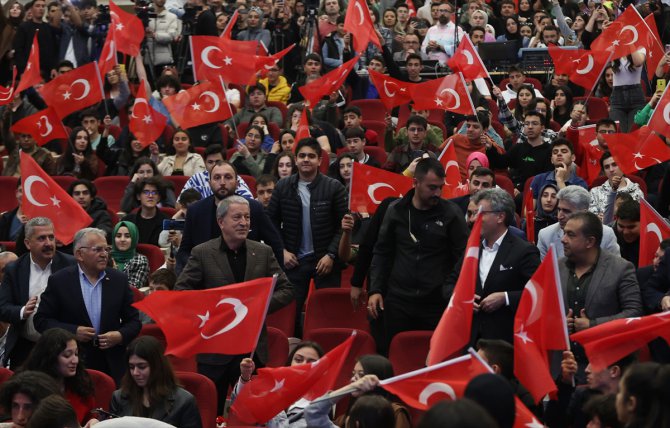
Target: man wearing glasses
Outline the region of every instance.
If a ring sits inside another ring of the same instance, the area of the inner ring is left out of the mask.
[[[394,142],[394,148],[391,152],[383,168],[387,170],[399,173],[403,172],[415,158],[422,157],[425,153],[432,157],[436,158],[437,148],[428,142],[426,137],[427,135],[428,122],[424,117],[417,115],[411,115],[406,124],[408,142],[403,144],[398,141]]]
[[[38,305],[40,296],[46,287],[49,276],[63,268],[74,265],[76,260],[70,256],[56,251],[56,246],[53,222],[45,217],[36,217],[25,223],[25,244],[29,252],[23,255],[17,261],[7,264],[0,288],[0,321],[11,323],[10,330],[6,339],[4,356],[2,360],[4,366],[11,364],[12,369],[18,368],[23,362],[39,337],[33,325],[33,317]]]
[[[110,248],[107,243],[105,232],[96,228],[84,228],[76,233],[74,239],[74,254],[78,265],[65,268],[50,276],[35,317],[35,327],[40,333],[55,327],[62,328],[76,335],[79,345],[80,357],[86,361],[87,368],[98,370],[110,375],[118,384],[125,371],[126,365],[124,358],[126,345],[140,333],[141,325],[137,309],[131,306],[133,302],[133,296],[128,284],[128,278],[126,274],[108,267]]]
[[[481,230],[482,242],[480,248],[479,265],[475,291],[474,312],[471,334],[471,343],[475,344],[480,339],[500,339],[512,343],[514,318],[525,285],[540,264],[540,257],[538,248],[513,233],[509,233],[509,227],[515,222],[515,207],[514,200],[504,189],[493,188],[480,191],[471,199],[477,206],[482,217],[482,226]],[[450,299],[460,272],[462,261],[453,270],[444,287],[444,299]]]
[[[440,4],[438,11],[438,22],[433,26],[429,28],[426,34],[422,45],[421,50],[428,55],[430,59],[437,60],[443,64],[453,55],[457,44],[456,37],[460,41],[463,37],[465,33],[460,27],[456,27],[451,21],[451,16],[453,12],[453,6],[447,2]]]
[[[140,203],[140,209],[127,215],[121,220],[133,222],[137,227],[139,234],[138,243],[144,243],[158,246],[159,237],[162,230],[162,221],[169,218],[158,207],[161,201],[165,200],[166,192],[165,187],[160,178],[154,176],[138,181],[135,185],[135,197]]]
[[[408,61],[408,54],[416,54],[420,55],[422,60],[424,61],[429,59],[427,55],[420,49],[420,43],[419,36],[415,34],[408,34],[404,36],[402,46],[402,50],[393,54],[394,61],[399,62],[403,62]]]

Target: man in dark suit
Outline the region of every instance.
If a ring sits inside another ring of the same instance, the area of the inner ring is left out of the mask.
[[[47,281],[50,275],[64,268],[76,264],[73,257],[56,251],[53,221],[45,217],[35,217],[26,223],[25,228],[26,236],[24,242],[29,251],[14,262],[7,265],[0,289],[0,321],[12,323],[5,344],[5,353],[2,360],[6,367],[10,362],[12,370],[18,368],[23,362],[31,350],[39,335],[34,333],[33,318],[39,298],[47,285]]]
[[[186,264],[192,249],[199,244],[217,238],[220,234],[220,229],[217,223],[216,210],[219,203],[226,198],[234,195],[237,188],[237,172],[230,163],[224,161],[212,168],[209,180],[213,195],[191,205],[188,209],[182,239],[177,255],[177,273],[181,272]],[[283,244],[279,234],[265,213],[262,204],[254,200],[249,200],[251,216],[251,223],[248,238],[255,241],[263,241],[273,249],[275,256],[283,267]]]
[[[480,247],[479,266],[475,292],[474,312],[471,335],[473,345],[480,339],[498,339],[513,343],[513,331],[514,317],[525,285],[540,264],[539,250],[534,246],[509,232],[509,227],[514,221],[515,204],[511,196],[504,190],[497,188],[478,191],[472,199],[481,211],[482,221],[482,243]],[[445,289],[445,298],[450,298],[456,283],[463,260],[452,273],[447,281]]]
[[[208,289],[270,276],[277,274],[278,278],[268,310],[271,313],[290,303],[294,298],[292,286],[276,259],[271,248],[264,244],[247,239],[250,226],[250,201],[242,197],[234,195],[223,200],[218,206],[216,213],[220,236],[197,246],[192,250],[191,255],[176,284],[175,289],[180,290]],[[198,371],[214,381],[221,398],[226,396],[229,385],[234,385],[240,375],[240,363],[245,355],[199,354],[197,358],[198,364]],[[268,359],[268,350],[267,335],[264,326],[254,356],[261,368]],[[219,400],[219,406],[221,411],[226,400]]]
[[[94,228],[86,228],[77,232],[74,239],[74,253],[78,265],[63,269],[50,277],[35,317],[35,327],[40,332],[56,327],[62,328],[75,334],[80,346],[80,356],[84,359],[86,367],[108,373],[118,384],[126,369],[125,346],[139,334],[141,326],[137,309],[131,306],[133,299],[126,274],[114,269],[108,268],[109,249],[104,231]]]

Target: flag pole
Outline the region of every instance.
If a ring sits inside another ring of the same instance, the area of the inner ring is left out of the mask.
[[[224,92],[224,96],[226,103],[228,106],[229,110],[231,113],[231,122],[233,125],[234,133],[238,140],[240,138],[232,112],[232,107],[229,102],[227,98],[227,92],[226,94],[227,88],[225,82],[221,76],[219,76],[219,79],[222,85]],[[240,94],[241,97],[244,94]]]
[[[380,385],[384,385],[400,381],[416,376],[434,371],[447,366],[465,361],[473,357],[470,355],[464,355],[462,356],[433,365],[402,374],[380,381]]]
[[[249,358],[253,359],[254,354],[262,331],[263,331],[263,325],[267,317],[269,307],[274,291],[278,278],[278,274],[275,273],[272,278],[271,289],[267,299],[263,318],[263,322],[261,323],[261,327],[258,332],[254,347],[250,354]]]
[[[474,348],[470,347],[469,349],[468,347],[468,353],[473,357],[479,361],[483,366],[485,366],[490,373],[494,373],[494,372],[490,365],[484,360],[483,359]]]
[[[102,82],[98,61],[94,61],[95,66],[96,70],[96,74],[98,78],[98,81],[101,92],[103,94],[103,98],[102,102],[105,109],[106,116],[110,116],[104,93],[104,86]]]
[[[614,51],[611,51],[609,56],[606,62],[605,61],[605,65],[600,71],[594,85],[591,89],[588,95],[584,101],[584,102],[585,109],[588,104],[588,101],[591,96],[595,90],[604,71],[607,67],[607,66],[610,62],[614,54]]]

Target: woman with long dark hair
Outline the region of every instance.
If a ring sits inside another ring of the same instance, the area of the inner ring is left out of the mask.
[[[176,199],[172,183],[162,179],[162,176],[158,170],[157,166],[153,160],[147,157],[139,157],[132,166],[129,172],[130,180],[124,192],[121,202],[121,212],[129,213],[140,205],[134,194],[135,184],[142,179],[156,176],[161,178],[166,189],[165,200],[161,199],[161,206],[175,207]]]
[[[71,132],[69,138],[69,143],[65,152],[57,161],[56,175],[61,176],[73,176],[77,178],[83,178],[92,181],[97,177],[98,167],[98,158],[91,146],[90,136],[87,130],[82,127],[76,127]]]
[[[128,364],[128,369],[121,382],[121,387],[113,393],[110,405],[110,413],[121,416],[133,416],[149,418],[159,420],[181,428],[201,428],[202,424],[196,401],[193,395],[179,386],[175,374],[160,342],[152,336],[140,336],[132,341],[127,348],[126,356]]]
[[[186,130],[179,129],[173,134],[172,143],[172,147],[174,154],[165,156],[161,162],[157,166],[161,175],[166,176],[191,176],[206,170],[204,161],[201,155],[195,152],[190,135]]]
[[[77,419],[83,424],[90,418],[90,412],[95,405],[93,384],[79,356],[78,344],[75,335],[61,328],[53,328],[42,333],[25,362],[21,367],[21,371],[30,370],[43,372],[53,378],[60,386],[65,398],[70,402],[77,415]]]
[[[562,126],[571,118],[574,102],[574,98],[572,90],[567,86],[562,85],[557,88],[554,95],[553,104],[553,110],[552,119]]]

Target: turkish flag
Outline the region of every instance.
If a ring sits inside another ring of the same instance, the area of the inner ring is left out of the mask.
[[[590,91],[595,87],[605,67],[609,65],[610,52],[604,51],[592,51],[580,49],[565,49],[555,46],[549,46],[548,50],[554,64],[556,74],[568,74],[570,81],[581,86]]]
[[[30,134],[35,140],[38,146],[42,146],[51,141],[57,139],[68,139],[69,136],[57,114],[53,107],[47,107],[47,109],[38,112],[24,118],[12,125],[11,130],[13,133]]]
[[[116,48],[120,51],[131,56],[137,56],[140,52],[140,47],[145,35],[145,30],[141,20],[136,16],[130,13],[124,11],[111,0],[109,2],[111,20],[111,24],[114,28],[114,36],[116,43]]]
[[[417,14],[417,10],[413,2],[413,0],[407,0],[405,3],[407,6],[409,10],[409,16],[416,16]]]
[[[255,66],[257,73],[257,78],[263,78],[267,76],[268,70],[278,64],[281,59],[291,51],[295,46],[295,44],[293,44],[288,47],[270,56],[255,56]]]
[[[41,168],[31,156],[21,151],[20,158],[21,179],[23,184],[22,209],[24,214],[29,218],[42,217],[49,217],[53,222],[56,239],[67,245],[73,241],[75,233],[81,229],[90,225],[93,220],[80,205]]]
[[[579,343],[583,346],[594,373],[599,371],[646,345],[650,341],[660,337],[670,344],[670,313],[668,311],[647,316],[613,320],[591,328],[572,334],[569,338]]]
[[[295,141],[298,142],[305,138],[309,138],[311,135],[309,127],[309,122],[307,114],[307,109],[308,108],[304,107],[301,113],[300,121],[299,122],[298,129],[296,133]]]
[[[591,43],[591,51],[606,51],[612,53],[611,61],[628,55],[646,46],[648,38],[649,28],[635,8],[631,5]]]
[[[317,362],[294,366],[271,368],[262,368],[258,370],[258,375],[243,387],[231,408],[233,417],[247,424],[263,424],[301,398],[311,400],[316,399],[335,387],[334,382],[349,354],[354,339],[353,335],[323,356]]]
[[[299,88],[300,92],[309,105],[312,109],[323,97],[331,94],[340,89],[349,74],[359,59],[358,54],[355,57],[340,66],[317,79]]]
[[[651,130],[663,136],[670,137],[670,94],[666,88],[662,95],[653,112],[647,125]]]
[[[654,256],[658,248],[661,241],[670,237],[670,226],[666,220],[645,200],[641,198],[640,203],[640,240],[639,267],[647,266],[652,264]]]
[[[526,221],[526,236],[528,241],[534,244],[535,242],[535,224],[534,226],[535,215],[534,202],[532,188],[529,188],[527,192],[524,194],[523,201],[523,206],[524,214]],[[539,199],[537,203],[540,203]]]
[[[478,274],[482,216],[478,215],[469,236],[464,257],[458,279],[448,305],[443,314],[431,338],[428,360],[429,366],[439,363],[462,350],[469,342],[471,338],[471,333],[476,280]]]
[[[583,154],[580,166],[581,174],[589,184],[600,175],[601,169],[600,164],[600,160],[604,152],[600,147],[596,137],[596,124],[582,126],[578,128],[579,143],[582,147]]]
[[[514,423],[513,428],[543,428],[546,426],[539,422],[532,412],[525,406],[518,396],[515,396],[515,419]]]
[[[13,76],[11,85],[7,87],[0,86],[0,106],[10,103],[14,98],[15,91],[14,89],[15,87],[17,71],[15,66],[13,66],[12,71]]]
[[[55,78],[40,88],[39,92],[47,105],[54,107],[59,117],[63,118],[72,113],[83,109],[104,100],[102,84],[96,62],[92,62],[77,68],[69,72]]]
[[[112,70],[114,66],[118,64],[117,55],[116,42],[114,36],[114,26],[109,26],[107,34],[99,59],[98,64],[100,73],[102,78],[104,78],[106,74]]]
[[[142,79],[136,95],[132,111],[132,115],[129,118],[129,128],[132,133],[144,147],[145,147],[156,141],[161,135],[167,123],[167,117],[160,113],[150,106],[146,88],[148,84]]]
[[[607,135],[605,137],[609,149],[618,166],[624,174],[631,174],[641,170],[661,163],[670,159],[670,149],[648,126],[644,126],[636,130],[628,133],[619,133]]]
[[[457,358],[381,381],[380,386],[387,391],[395,395],[408,405],[419,410],[426,410],[439,401],[446,399],[453,401],[462,397],[469,381],[480,374],[490,373],[490,368],[478,358],[471,353]]]
[[[411,92],[415,83],[401,81],[375,71],[368,68],[369,77],[379,94],[380,99],[387,109],[387,110],[391,110],[393,107],[409,103],[412,99]]]
[[[236,46],[237,42],[213,36],[191,36],[190,42],[192,54],[194,78],[199,81],[217,81],[221,76],[226,83],[246,84],[255,79],[257,57],[254,53],[245,51]]]
[[[449,139],[439,156],[438,159],[445,169],[445,184],[452,186],[458,186],[461,182],[461,178],[460,170],[453,141],[453,139]]]
[[[464,78],[470,80],[481,78],[490,78],[489,74],[472,42],[467,34],[466,34],[460,42],[454,54],[447,62],[447,65],[455,72],[461,72]]]
[[[475,114],[472,102],[464,80],[460,74],[454,73],[441,79],[437,79],[414,85],[412,92],[412,96],[415,110],[429,110],[440,109],[462,114],[467,115]]]
[[[385,198],[392,197],[401,197],[413,187],[413,183],[412,179],[403,175],[394,173],[357,162],[354,162],[350,187],[349,208],[352,212],[374,214],[378,206]]]
[[[541,264],[525,286],[514,320],[514,372],[519,381],[533,396],[535,402],[539,402],[545,395],[557,393],[557,388],[550,372],[548,361],[548,350],[570,350],[560,279],[558,272],[558,265],[555,251],[552,245]]]
[[[381,51],[382,47],[378,38],[370,16],[370,12],[366,1],[362,0],[350,0],[347,9],[345,16],[344,29],[352,35],[353,39],[354,51],[360,53],[365,52],[369,43],[375,44]]]
[[[239,53],[243,53],[253,55],[257,54],[266,55],[268,54],[267,47],[263,45],[260,41],[256,40],[245,41],[233,40],[232,35],[232,31],[239,16],[239,11],[236,9],[227,24],[224,30],[219,37],[221,38],[220,45],[221,47],[226,49],[233,50]]]
[[[210,289],[182,291],[157,291],[133,305],[154,319],[165,335],[167,342],[166,353],[185,358],[200,353],[214,353],[230,355],[237,355],[249,353],[255,349],[266,315],[267,308],[272,295],[274,284],[273,278],[268,277]]]
[[[646,66],[649,80],[652,81],[657,67],[665,53],[663,44],[661,43],[656,23],[654,18],[654,14],[652,12],[643,19],[649,30],[647,38],[647,51]]]
[[[232,116],[232,112],[226,98],[222,82],[215,83],[206,81],[198,85],[193,86],[189,89],[163,99],[163,101],[172,118],[181,128],[186,129],[204,124],[224,121]]]
[[[26,66],[21,76],[19,84],[15,91],[19,93],[41,83],[43,79],[40,73],[40,51],[38,41],[38,36],[39,30],[36,30],[34,36],[33,41]]]

